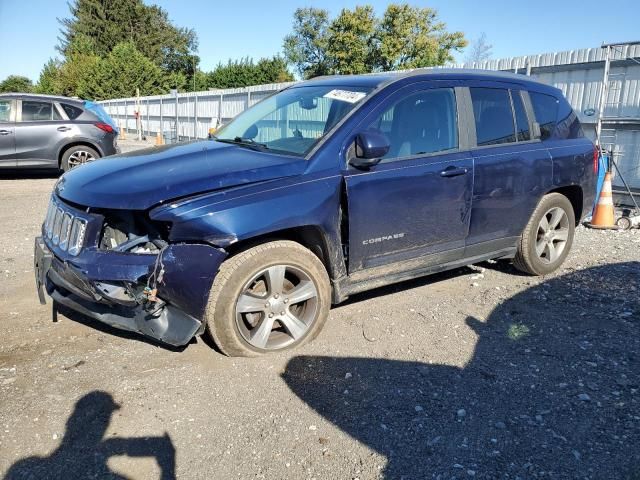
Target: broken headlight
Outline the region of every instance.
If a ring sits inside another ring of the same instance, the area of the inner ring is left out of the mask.
[[[141,254],[157,254],[167,244],[166,239],[168,235],[168,226],[150,221],[143,212],[133,212],[126,211],[122,212],[104,212],[105,220],[99,245],[100,250],[114,251]]]

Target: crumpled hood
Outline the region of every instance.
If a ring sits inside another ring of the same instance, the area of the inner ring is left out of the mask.
[[[151,148],[105,158],[74,169],[63,175],[56,186],[56,193],[63,199],[79,205],[98,208],[144,210],[172,199],[219,189],[302,174],[307,164],[306,160],[289,156],[257,151],[235,145],[206,140],[201,141]]]

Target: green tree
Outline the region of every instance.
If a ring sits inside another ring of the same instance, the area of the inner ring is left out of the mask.
[[[92,43],[92,54],[102,58],[109,54],[120,42],[130,42],[145,56],[167,73],[180,72],[189,78],[194,74],[199,59],[195,54],[198,44],[194,30],[174,26],[168,18],[168,13],[157,5],[145,5],[142,0],[74,0],[69,5],[71,17],[60,20],[61,28],[58,49],[67,58],[77,42],[78,37],[89,38]]]
[[[326,53],[332,74],[359,74],[371,72],[373,68],[374,52],[374,35],[376,27],[376,18],[372,6],[358,6],[353,11],[344,8],[337,18],[332,21],[328,29]]]
[[[102,99],[135,96],[137,87],[142,95],[150,95],[164,93],[167,89],[167,83],[173,83],[177,81],[176,77],[168,78],[162,69],[140,52],[132,42],[124,42],[116,45],[110,53],[97,65],[90,88],[93,94],[91,98]]]
[[[468,44],[461,32],[446,32],[446,25],[438,20],[437,10],[429,8],[412,7],[407,4],[391,4],[387,8],[379,24],[376,36],[379,42],[379,56],[376,63],[378,68],[383,71],[424,67],[440,65],[453,60],[451,53],[452,49],[458,51]]]
[[[302,78],[311,78],[316,76],[329,74],[331,70],[328,62],[327,55],[329,20],[329,11],[322,9],[308,7],[296,9],[294,13],[293,32],[285,37],[283,47],[284,56],[288,63],[293,66]]]
[[[11,92],[28,93],[33,91],[33,85],[32,81],[28,78],[23,76],[14,75],[10,75],[4,80],[0,84],[0,92]]]
[[[44,66],[40,74],[38,82],[35,87],[36,92],[44,94],[60,94],[59,86],[60,82],[60,75],[61,63],[55,59],[50,59]]]
[[[286,62],[281,58],[276,56],[272,58],[264,58],[255,63],[252,59],[246,58],[236,61],[229,60],[226,65],[221,63],[213,70],[206,74],[206,88],[236,88],[262,84],[284,82],[293,80],[292,75],[288,71],[286,67]]]
[[[326,74],[360,73],[424,67],[440,65],[453,60],[452,52],[459,51],[468,44],[462,32],[448,32],[445,24],[439,20],[436,9],[416,7],[404,3],[389,5],[381,18],[376,18],[372,6],[357,6],[354,10],[343,9],[336,19],[330,20],[326,10],[307,8],[298,9],[294,14],[293,32],[285,37],[283,48],[286,59],[303,78]]]

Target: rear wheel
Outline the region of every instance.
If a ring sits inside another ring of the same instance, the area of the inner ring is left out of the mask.
[[[330,289],[328,276],[322,263],[313,253],[299,244],[289,241],[275,241],[251,248],[227,260],[221,267],[212,287],[206,316],[207,330],[220,350],[230,356],[254,356],[296,347],[314,338],[320,331],[328,315],[330,304]]]
[[[573,241],[575,229],[575,216],[572,205],[566,197],[559,193],[552,193],[544,196],[533,213],[521,236],[514,262],[514,266],[523,272],[535,275],[544,275],[553,272],[563,263],[569,252]]]
[[[70,148],[64,153],[61,162],[61,169],[65,172],[73,168],[94,160],[100,157],[99,153],[94,149],[90,147],[82,145],[78,145]]]

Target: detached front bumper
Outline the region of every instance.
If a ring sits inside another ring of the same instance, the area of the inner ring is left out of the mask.
[[[204,315],[211,285],[220,265],[226,257],[226,252],[208,245],[194,244],[172,244],[163,249],[159,255],[138,255],[91,251],[82,253],[71,260],[55,255],[40,236],[35,239],[34,254],[34,265],[36,285],[40,302],[45,303],[45,292],[55,301],[73,310],[116,328],[139,333],[164,343],[175,346],[185,345],[196,335],[204,331]],[[141,287],[154,272],[158,278],[155,285],[158,302],[151,306],[138,296],[127,293],[136,287]],[[158,276],[159,265],[163,273]]]

